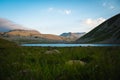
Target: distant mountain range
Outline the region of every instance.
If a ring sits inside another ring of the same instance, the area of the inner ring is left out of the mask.
[[[0,37],[4,38],[5,39],[19,43],[42,43],[42,42],[46,43],[47,41],[47,43],[54,42],[65,42],[65,38],[60,36],[49,34],[42,34],[39,32],[35,30],[31,30],[18,24],[16,24],[13,22],[6,19],[0,18]]]
[[[4,19],[0,18],[0,37],[4,38],[5,39],[19,43],[62,43],[60,42],[64,43],[72,41],[74,41],[79,38],[80,38],[80,36],[84,33],[64,33],[60,36],[51,34],[43,34],[35,30],[31,30],[18,24],[15,24],[14,22]]]
[[[117,43],[115,44],[120,43],[120,14],[118,14],[109,19],[104,22],[92,30],[93,31],[88,32],[88,33],[77,40],[76,39],[76,43]]]
[[[4,19],[0,19],[0,37],[5,39],[19,43],[68,43],[72,42],[79,43],[113,43],[115,44],[120,43],[120,14],[118,14],[107,20],[92,30],[86,34],[85,32],[79,33],[72,33],[70,32],[66,33],[62,33],[60,36],[51,34],[43,34],[35,30],[31,30],[24,27],[20,25],[14,23],[8,20]]]
[[[46,34],[42,34],[35,30],[22,30],[16,29],[18,30],[13,30],[6,32],[4,32],[0,33],[1,37],[5,39],[19,43],[57,43],[66,42],[66,39],[64,37],[56,36],[58,35]]]
[[[81,32],[75,33],[69,32],[67,33],[63,33],[59,36],[65,37],[68,41],[74,41],[78,39],[87,33],[83,32],[79,33]]]

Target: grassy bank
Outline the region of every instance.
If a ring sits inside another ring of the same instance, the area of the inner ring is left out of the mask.
[[[76,47],[62,48],[40,47],[20,47],[16,46],[10,47],[4,47],[4,49],[1,45],[0,50],[0,80],[119,80],[120,72],[120,47]]]

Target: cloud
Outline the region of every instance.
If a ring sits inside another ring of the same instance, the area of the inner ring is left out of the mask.
[[[50,12],[54,10],[55,9],[51,7],[47,9],[49,10],[48,11]]]
[[[87,19],[83,22],[88,25],[89,25],[93,24],[93,20],[90,18]]]
[[[79,25],[84,28],[81,28],[85,30],[84,31],[88,32],[96,27],[105,21],[106,19],[102,17],[96,19],[90,18],[89,18],[82,20],[79,21]]]
[[[15,23],[11,21],[6,19],[0,18],[0,31],[2,32],[11,30],[16,29],[29,29],[25,27],[24,27],[21,25]]]
[[[105,2],[101,5],[105,7],[107,4]]]
[[[71,10],[64,10],[64,13],[67,15],[71,14]]]
[[[112,10],[116,8],[115,7],[114,5],[110,3],[105,2],[101,5],[104,7]]]
[[[114,9],[115,7],[112,5],[110,5],[110,9]]]
[[[106,20],[105,18],[101,17],[96,19],[89,18],[82,21],[82,24],[89,27],[96,27],[97,26]]]
[[[68,15],[72,13],[72,10],[68,9],[58,9],[50,7],[49,9],[48,7],[48,12],[52,12],[62,14]]]

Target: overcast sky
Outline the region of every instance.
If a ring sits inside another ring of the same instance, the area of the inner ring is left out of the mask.
[[[3,18],[10,20],[18,24],[20,24],[26,27],[38,30],[39,31],[42,33],[44,33],[49,34],[47,33],[54,34],[60,34],[64,32],[87,32],[89,31],[107,19],[119,13],[120,13],[120,0],[0,0],[0,17]]]

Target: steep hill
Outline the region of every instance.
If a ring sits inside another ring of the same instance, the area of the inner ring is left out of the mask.
[[[74,41],[78,39],[84,35],[85,35],[85,32],[77,33],[67,32],[69,33],[63,33],[59,36],[65,37],[68,41]]]
[[[75,41],[78,43],[120,43],[120,14],[118,14],[109,19],[104,22],[98,26],[88,33],[82,37]]]
[[[58,35],[46,34],[42,34],[35,30],[26,30],[16,29],[18,30],[13,30],[6,32],[4,32],[0,33],[0,36],[5,39],[19,43],[50,43],[53,42],[51,43],[56,42],[65,42],[66,39],[64,37],[56,36]]]
[[[34,30],[28,30],[16,29],[17,30],[12,30],[5,33],[5,35],[10,36],[29,36],[40,35],[40,33],[38,31]]]

